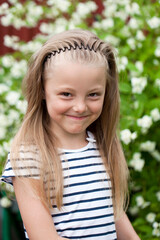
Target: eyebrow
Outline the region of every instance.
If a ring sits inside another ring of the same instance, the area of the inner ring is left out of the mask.
[[[96,87],[90,90],[91,91],[95,91],[104,89],[103,88],[103,86],[100,86],[100,85]]]
[[[75,92],[77,91],[73,88],[65,86],[61,86],[56,89],[58,91]],[[88,92],[92,92],[101,91],[103,90],[103,86],[96,86],[98,87],[88,89]]]

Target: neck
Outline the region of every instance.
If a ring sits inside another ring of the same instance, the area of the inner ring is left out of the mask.
[[[60,135],[57,137],[58,141],[58,146],[59,148],[68,149],[76,149],[80,148],[85,147],[88,142],[86,139],[86,133],[82,134],[72,134],[72,137],[70,134],[69,137],[66,133],[66,136],[60,136]]]

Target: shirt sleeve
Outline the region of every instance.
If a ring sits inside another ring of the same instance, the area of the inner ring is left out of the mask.
[[[8,154],[8,158],[3,172],[1,178],[0,176],[0,181],[13,185],[12,178],[16,176],[20,177],[24,177],[38,179],[40,178],[40,160],[38,159],[38,155],[34,153],[34,154],[30,152],[23,153],[25,152],[21,153],[20,154],[20,158],[16,159],[15,158],[16,163],[14,169],[12,166],[10,158],[10,153]]]

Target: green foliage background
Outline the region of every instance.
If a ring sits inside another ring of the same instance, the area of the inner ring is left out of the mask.
[[[0,58],[0,157],[0,174],[1,174],[10,144],[11,140],[19,126],[25,112],[25,108],[26,104],[21,93],[21,82],[26,71],[27,66],[27,62],[32,53],[42,45],[50,35],[60,32],[67,29],[79,28],[88,29],[96,33],[100,38],[110,42],[117,50],[117,63],[119,71],[121,102],[120,136],[130,171],[131,176],[130,181],[130,202],[128,214],[135,228],[141,239],[156,240],[160,239],[160,133],[160,36],[160,1],[148,0],[139,0],[135,1],[129,0],[114,1],[108,0],[103,1],[104,9],[101,15],[95,14],[96,4],[92,1],[74,1],[68,0],[50,1],[37,1],[37,5],[34,1],[26,1],[22,4],[16,0],[10,0],[10,6],[5,3],[0,5],[1,23],[6,26],[12,25],[19,30],[23,26],[30,28],[38,25],[40,32],[29,43],[21,42],[17,36],[5,36],[4,42],[6,46],[12,47],[15,51],[13,54],[9,54]],[[7,193],[10,191],[1,183],[0,188]]]

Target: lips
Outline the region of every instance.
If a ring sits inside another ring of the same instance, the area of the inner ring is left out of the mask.
[[[75,120],[82,120],[88,117],[86,116],[77,116],[69,115],[65,115],[68,117]]]

